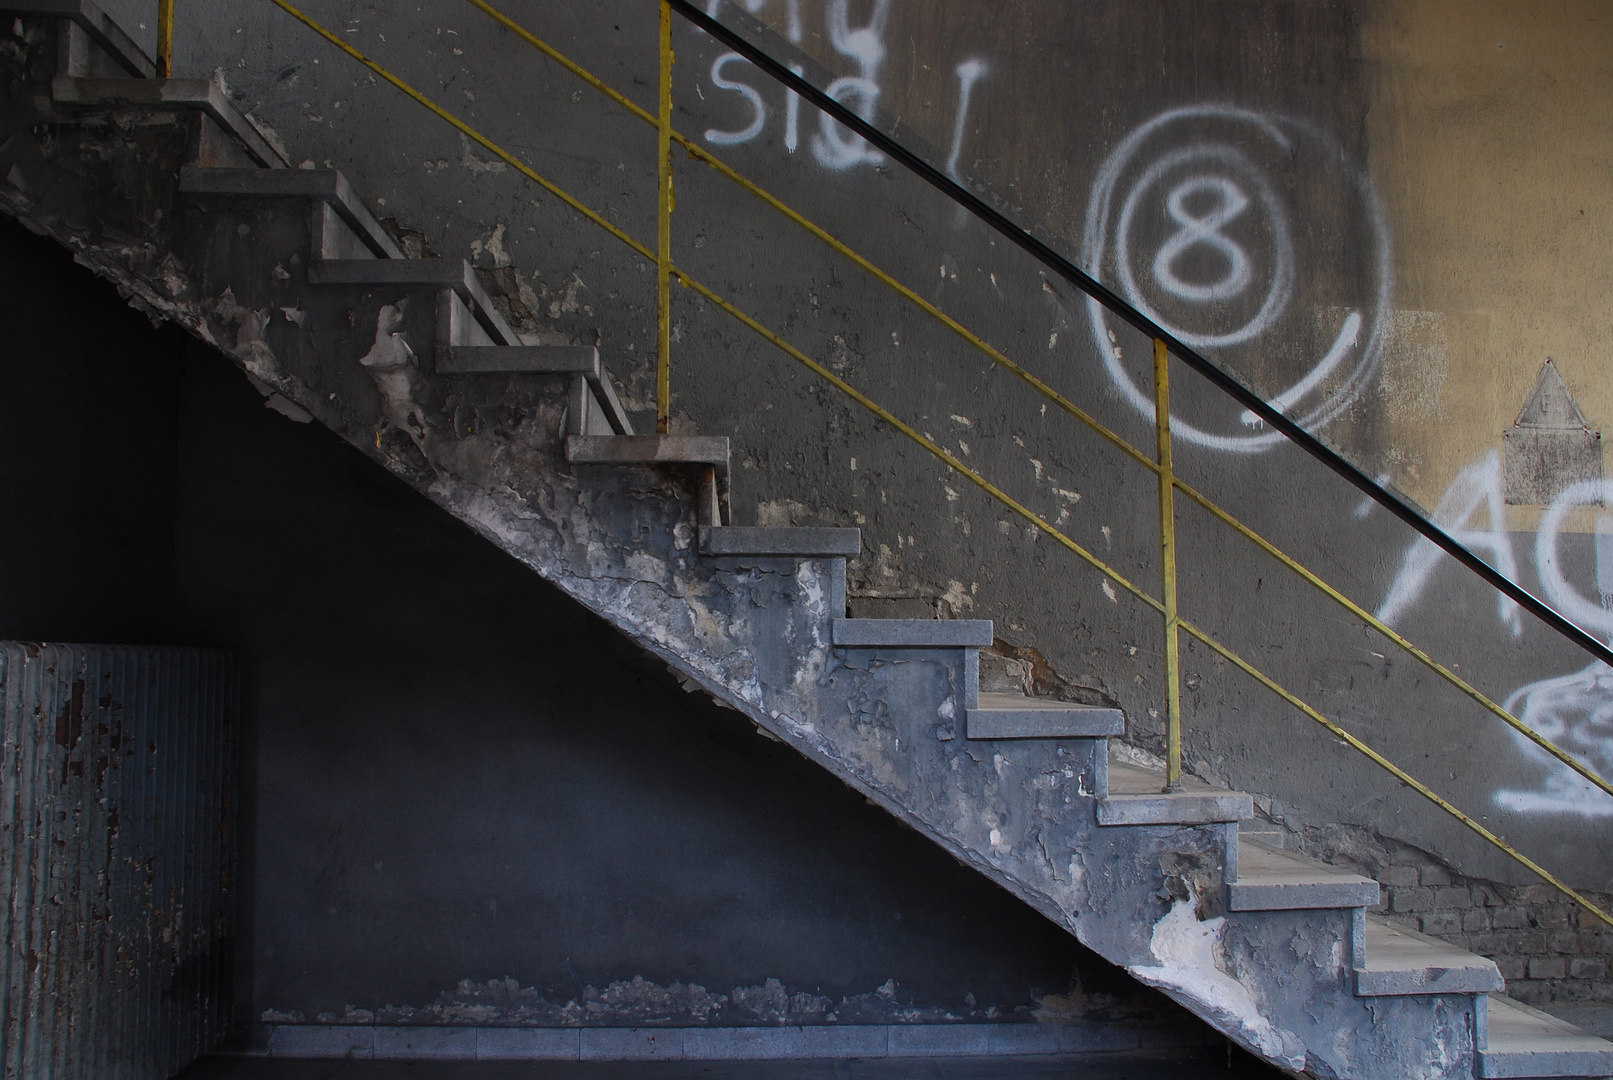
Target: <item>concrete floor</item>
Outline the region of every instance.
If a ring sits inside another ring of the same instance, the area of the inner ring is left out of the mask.
[[[1084,1057],[942,1058],[790,1062],[554,1062],[508,1063],[329,1061],[293,1061],[222,1057],[206,1058],[179,1075],[175,1080],[1056,1080],[1277,1080],[1282,1075],[1237,1052],[1213,1051],[1184,1055],[1179,1052]]]

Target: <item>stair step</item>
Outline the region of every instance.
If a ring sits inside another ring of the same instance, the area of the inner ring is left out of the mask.
[[[731,520],[729,500],[730,472],[729,438],[725,436],[672,435],[668,434],[636,435],[626,433],[606,436],[571,434],[565,440],[566,461],[579,464],[624,465],[691,465],[696,467],[699,478],[698,509],[700,526],[722,525]]]
[[[1239,826],[1239,843],[1246,841],[1258,844],[1266,848],[1277,851],[1285,850],[1292,836],[1284,827],[1257,819]]]
[[[1162,793],[1164,773],[1111,761],[1107,767],[1107,794],[1097,802],[1097,822],[1102,826],[1189,825],[1231,822],[1250,819],[1253,815],[1253,800],[1249,794],[1214,788],[1195,778],[1182,776],[1182,791],[1169,794]]]
[[[518,374],[581,375],[593,392],[593,396],[611,429],[618,435],[634,435],[631,422],[600,359],[598,348],[594,346],[453,345],[437,349],[435,371],[443,375]],[[586,402],[579,408],[589,408]]]
[[[689,464],[713,466],[726,476],[729,463],[729,440],[727,436],[653,435],[568,436],[566,440],[566,459],[573,463],[626,465],[635,464]]]
[[[523,346],[518,336],[499,313],[481,285],[469,263],[462,259],[407,259],[397,257],[385,259],[314,259],[309,262],[307,271],[309,283],[314,285],[409,286],[453,289],[473,312],[492,342],[491,348]],[[455,341],[445,353],[468,346]]]
[[[810,558],[819,557],[854,557],[861,552],[861,532],[858,528],[739,526],[705,526],[700,529],[700,551],[708,556],[772,556]]]
[[[52,101],[62,105],[191,110],[205,113],[237,140],[247,152],[264,169],[243,171],[290,171],[288,164],[259,132],[229,101],[218,82],[207,79],[89,78],[60,75],[52,80]]]
[[[990,646],[994,638],[992,620],[849,619],[836,618],[832,625],[832,644],[837,647],[876,648],[980,648]]]
[[[966,739],[1013,739],[1092,738],[1123,734],[1125,727],[1124,715],[1119,709],[1101,706],[1090,706],[1006,693],[980,693],[978,707],[966,709]]]
[[[13,0],[6,4],[4,10],[12,15],[40,16],[70,19],[123,68],[136,77],[150,80],[156,77],[156,64],[125,31],[96,5],[85,0]]]
[[[1365,966],[1356,972],[1356,994],[1363,997],[1438,994],[1485,993],[1503,990],[1504,984],[1495,962],[1439,940],[1397,927],[1378,917],[1370,916],[1365,919]]]
[[[439,374],[599,374],[600,362],[598,348],[591,346],[524,345],[506,346],[461,346],[452,346],[437,362],[436,369]]]
[[[1236,911],[1289,910],[1370,907],[1379,903],[1379,885],[1374,880],[1248,842],[1240,829],[1237,859],[1237,879],[1229,885],[1229,908]]]
[[[419,262],[443,260],[404,260],[401,250],[363,205],[345,176],[337,170],[257,169],[188,166],[181,170],[180,191],[187,194],[250,198],[301,198],[325,202],[379,259]]]
[[[1488,996],[1488,1049],[1480,1049],[1478,1077],[1484,1078],[1613,1077],[1613,1043],[1594,1036],[1559,1019],[1498,994]]]

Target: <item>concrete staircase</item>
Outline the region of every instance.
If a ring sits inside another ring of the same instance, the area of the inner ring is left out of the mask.
[[[979,651],[994,640],[990,621],[846,619],[846,559],[860,550],[858,530],[743,527],[729,520],[729,441],[723,437],[635,434],[596,348],[524,344],[464,261],[406,259],[338,171],[288,169],[270,139],[208,88],[149,80],[149,62],[85,0],[1,5],[23,32],[3,61],[12,90],[0,113],[0,208],[65,244],[153,316],[178,322],[237,361],[274,409],[326,425],[705,689],[1060,925],[1103,956],[1183,1004],[1242,1046],[1289,1071],[1322,1078],[1592,1077],[1613,1074],[1613,1046],[1507,999],[1494,963],[1373,917],[1378,884],[1239,837],[1253,817],[1252,797],[1185,778],[1180,791],[1162,794],[1163,774],[1111,759],[1109,738],[1125,731],[1120,711],[979,691]],[[139,140],[123,138],[130,114],[140,117]]]

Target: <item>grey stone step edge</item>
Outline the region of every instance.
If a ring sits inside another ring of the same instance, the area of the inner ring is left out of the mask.
[[[286,1059],[324,1059],[596,1061],[689,1060],[715,1061],[1080,1055],[1220,1045],[1220,1035],[1195,1023],[1165,1022],[1153,1024],[1099,1023],[1072,1025],[1029,1023],[690,1028],[540,1028],[425,1025],[265,1024],[254,1030],[251,1046],[241,1055]]]
[[[452,267],[452,260],[404,260],[402,251],[363,205],[345,175],[333,169],[253,169],[193,166],[181,170],[179,191],[188,195],[246,198],[299,198],[324,202],[334,210],[379,260],[396,260],[414,263],[442,262]]]
[[[966,708],[966,738],[971,740],[1104,738],[1125,733],[1125,718],[1121,709],[1017,697],[1013,695],[980,693],[978,705]]]
[[[216,81],[206,79],[92,78],[59,75],[52,81],[52,100],[59,105],[98,107],[136,107],[177,110],[195,110],[206,114],[240,144],[250,158],[268,172],[294,171],[276,147],[229,101]]]
[[[8,3],[0,1],[0,12],[16,16],[51,17],[69,20],[81,27],[90,38],[132,76],[152,80],[156,74],[156,63],[125,31],[91,0],[15,0]]]
[[[730,486],[730,443],[727,436],[709,436],[666,434],[642,434],[590,435],[573,433],[567,435],[564,446],[565,458],[570,463],[584,465],[641,465],[694,466],[701,476],[698,497],[699,523],[704,526],[731,525]]]
[[[1552,1077],[1588,1078],[1613,1076],[1613,1044],[1555,1017],[1495,993],[1478,998],[1486,1039],[1479,1049],[1478,1076],[1487,1080],[1519,1080]]]
[[[815,558],[834,557],[853,558],[861,552],[861,530],[856,528],[811,527],[726,526],[702,526],[698,535],[702,555]]]
[[[1357,909],[1353,934],[1356,940],[1355,994],[1360,997],[1413,996],[1432,994],[1484,994],[1503,990],[1505,984],[1494,961],[1433,938],[1393,924],[1380,916],[1368,915]]]
[[[838,648],[980,648],[991,646],[993,639],[993,624],[991,620],[856,619],[835,618],[832,625],[832,644]]]
[[[1228,887],[1228,908],[1234,911],[1254,911],[1365,908],[1374,907],[1380,900],[1380,888],[1376,881],[1307,859],[1251,843],[1241,829],[1238,837],[1237,874]]]

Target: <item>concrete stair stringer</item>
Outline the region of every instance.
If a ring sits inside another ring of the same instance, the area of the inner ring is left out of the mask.
[[[526,417],[512,433],[495,438],[490,425],[456,423],[440,377],[415,358],[377,371],[371,361],[398,334],[433,342],[435,304],[402,304],[404,287],[320,285],[296,278],[309,215],[280,197],[227,208],[211,195],[208,215],[226,236],[247,223],[254,242],[226,247],[211,233],[175,255],[155,280],[117,250],[102,248],[91,262],[157,313],[175,319],[231,357],[258,381],[329,428],[692,680],[1071,932],[1099,954],[1143,977],[1159,963],[1151,948],[1154,927],[1169,914],[1167,878],[1185,860],[1201,868],[1204,887],[1216,888],[1225,829],[1219,824],[1098,827],[1094,808],[1107,752],[1103,739],[972,741],[964,737],[968,647],[833,647],[831,582],[838,557],[701,557],[695,481],[672,467],[570,464],[563,453],[567,391],[558,379],[537,375],[483,379],[486,400],[518,403]],[[1256,988],[1243,1008],[1229,1009],[1170,987],[1170,992],[1247,1048],[1291,1069],[1302,1064],[1304,1049]],[[454,393],[461,410],[482,400],[460,385]],[[386,307],[404,310],[399,322],[385,326]]]

